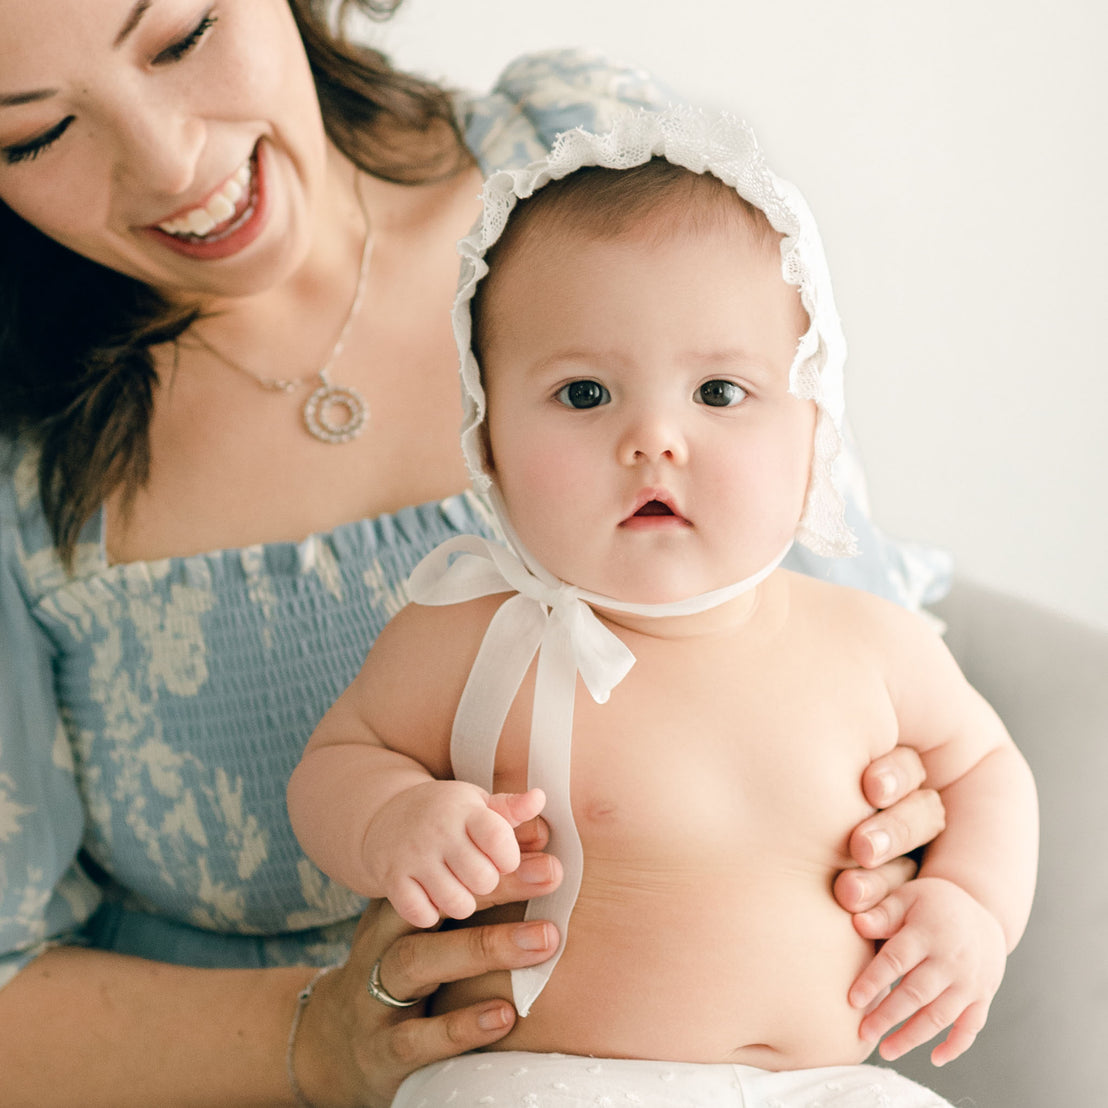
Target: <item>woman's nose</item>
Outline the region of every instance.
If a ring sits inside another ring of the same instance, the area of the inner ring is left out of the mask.
[[[171,196],[185,193],[193,183],[205,138],[204,122],[200,119],[154,103],[133,104],[120,129],[119,167],[121,175],[141,184],[144,188]]]
[[[677,465],[686,464],[688,457],[687,442],[683,431],[674,415],[664,408],[644,408],[635,412],[629,420],[621,436],[618,447],[618,453],[621,464],[630,466],[665,461]]]

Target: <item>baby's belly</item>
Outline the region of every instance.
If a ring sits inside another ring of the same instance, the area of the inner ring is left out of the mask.
[[[859,1062],[871,1051],[857,1036],[861,1014],[846,1002],[849,985],[872,956],[873,946],[855,933],[850,917],[836,905],[829,890],[833,872],[817,868],[785,870],[763,855],[756,868],[675,873],[611,862],[589,866],[570,924],[564,953],[531,1011],[494,1049],[552,1051],[601,1056],[740,1063],[772,1070]],[[506,973],[444,988],[440,1004],[451,1009],[489,995],[512,996]]]

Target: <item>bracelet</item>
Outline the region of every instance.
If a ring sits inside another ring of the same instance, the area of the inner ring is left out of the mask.
[[[340,966],[332,965],[318,970],[297,995],[295,1008],[288,1036],[285,1056],[287,1081],[295,1102],[298,1108],[313,1108],[312,1104],[305,1096],[299,1085],[296,1075],[294,1063],[294,1052],[297,1035],[303,1014],[317,984],[328,974]]]

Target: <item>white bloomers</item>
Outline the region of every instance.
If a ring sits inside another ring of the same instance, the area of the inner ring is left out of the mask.
[[[505,1051],[466,1055],[427,1066],[410,1076],[400,1088],[391,1108],[633,1108],[949,1108],[949,1102],[890,1069],[866,1064],[774,1072],[743,1065],[590,1058],[572,1055]]]

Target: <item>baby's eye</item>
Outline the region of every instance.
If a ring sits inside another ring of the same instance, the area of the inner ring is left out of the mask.
[[[720,379],[707,381],[698,387],[695,396],[697,401],[709,406],[720,407],[727,407],[736,405],[746,398],[748,392],[734,382]]]
[[[561,388],[556,395],[557,400],[565,406],[576,409],[589,409],[608,403],[611,399],[610,394],[606,388],[595,381],[587,380],[578,380],[569,383]]]

